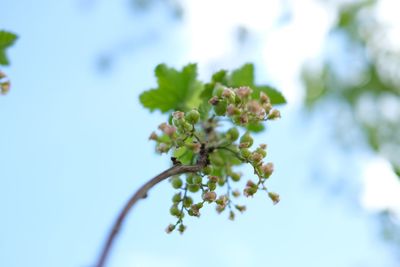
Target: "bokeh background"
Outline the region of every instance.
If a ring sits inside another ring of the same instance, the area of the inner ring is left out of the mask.
[[[225,214],[219,215],[210,207],[198,218],[186,218],[187,230],[184,235],[164,233],[166,226],[174,220],[169,214],[170,199],[173,193],[167,181],[159,185],[131,213],[114,247],[108,266],[150,267],[157,266],[303,266],[400,267],[400,91],[399,86],[400,4],[392,0],[363,1],[271,0],[230,1],[226,0],[131,0],[109,1],[94,0],[24,1],[0,0],[0,28],[18,33],[20,39],[8,52],[12,65],[2,69],[11,78],[12,90],[0,100],[0,266],[13,267],[93,266],[111,224],[126,199],[144,182],[169,166],[169,158],[156,154],[147,136],[167,117],[156,112],[151,114],[140,106],[137,95],[155,85],[153,67],[163,62],[178,69],[189,62],[198,63],[200,77],[207,80],[214,70],[236,68],[247,62],[255,62],[257,82],[273,84],[284,93],[289,103],[281,108],[282,119],[271,124],[265,133],[257,135],[257,141],[269,144],[269,159],[275,163],[275,172],[269,183],[271,189],[281,194],[281,202],[275,206],[262,194],[245,200],[248,210],[231,223]],[[244,168],[243,172],[251,176],[251,170]]]

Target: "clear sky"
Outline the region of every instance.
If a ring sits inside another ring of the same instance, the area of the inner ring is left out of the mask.
[[[132,213],[116,243],[108,265],[117,267],[190,266],[249,266],[366,267],[397,266],[386,246],[382,243],[374,219],[358,205],[360,181],[355,178],[360,174],[359,160],[350,168],[345,164],[359,155],[346,155],[327,140],[326,116],[320,115],[307,122],[299,110],[301,92],[295,79],[300,60],[306,58],[315,47],[303,39],[302,27],[315,25],[308,17],[312,14],[321,19],[308,41],[320,42],[331,17],[311,1],[305,1],[301,10],[294,14],[292,22],[276,31],[276,20],[282,15],[278,1],[272,1],[270,6],[263,1],[193,1],[184,1],[186,14],[181,22],[174,21],[163,6],[156,6],[146,14],[135,13],[129,7],[129,1],[52,0],[24,1],[0,0],[1,13],[0,28],[16,32],[21,37],[9,53],[12,65],[4,70],[12,80],[11,92],[0,100],[0,267],[43,267],[92,266],[111,224],[122,205],[137,187],[170,165],[167,157],[154,154],[153,144],[147,141],[149,134],[166,118],[158,113],[151,114],[140,106],[138,99],[140,92],[155,85],[153,70],[157,64],[163,62],[179,68],[188,62],[199,62],[200,76],[207,78],[210,72],[221,67],[232,69],[248,61],[256,62],[258,80],[280,86],[290,102],[282,111],[283,119],[273,124],[265,134],[257,136],[257,142],[269,143],[269,157],[277,166],[269,187],[281,194],[282,202],[275,206],[261,194],[252,199],[244,199],[249,209],[234,222],[228,221],[225,215],[217,215],[210,206],[200,219],[187,218],[188,231],[182,236],[176,233],[168,236],[163,230],[174,219],[168,213],[173,192],[167,182],[152,189],[147,200],[142,201]],[[243,47],[234,42],[235,27],[241,25],[251,28],[249,40]],[[314,174],[322,145],[329,155],[325,167],[332,171]],[[343,185],[334,172],[344,166],[349,168],[348,174],[353,180]],[[107,71],[99,67],[99,59],[110,54],[111,64]],[[301,49],[292,50],[295,40]]]

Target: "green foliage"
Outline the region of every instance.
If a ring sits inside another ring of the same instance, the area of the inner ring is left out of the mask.
[[[386,26],[379,23],[374,8],[376,0],[360,0],[340,5],[337,15],[337,22],[328,41],[331,47],[333,42],[339,42],[344,50],[339,52],[340,56],[326,56],[319,68],[311,68],[309,64],[303,72],[303,80],[306,87],[306,103],[309,108],[316,111],[321,110],[321,105],[328,103],[335,103],[339,120],[333,124],[336,128],[340,141],[346,141],[346,137],[350,128],[357,127],[364,135],[366,142],[373,151],[385,158],[392,164],[394,172],[398,174],[400,167],[400,126],[399,119],[400,97],[400,81],[398,73],[400,66],[400,58],[398,52],[391,44],[386,42],[391,38],[381,38],[388,34]],[[351,68],[347,68],[349,62],[358,62]],[[339,40],[334,39],[339,36]]]
[[[272,87],[264,85],[262,86],[256,86],[254,83],[254,66],[251,64],[247,64],[236,70],[230,75],[224,70],[219,71],[214,74],[210,83],[203,85],[197,78],[197,68],[196,64],[190,64],[186,66],[180,71],[168,67],[164,64],[159,64],[154,71],[157,78],[158,87],[144,92],[140,95],[140,100],[144,107],[150,109],[150,111],[159,110],[164,113],[175,110],[186,111],[197,107],[200,112],[207,112],[205,106],[199,106],[205,102],[202,100],[207,100],[211,97],[216,85],[232,87],[249,86],[253,89],[253,98],[257,98],[260,92],[265,92],[269,97],[272,104],[283,104],[287,102],[281,93]]]
[[[170,180],[172,187],[179,191],[174,194],[170,211],[171,215],[177,218],[177,223],[167,226],[167,233],[177,229],[181,233],[187,228],[183,224],[183,218],[185,214],[199,218],[201,210],[205,204],[214,204],[216,209],[219,214],[228,208],[230,220],[235,218],[235,211],[244,212],[245,206],[234,203],[234,199],[240,195],[240,191],[232,189],[233,184],[241,181],[242,175],[233,169],[247,163],[252,167],[257,181],[248,180],[242,191],[244,196],[252,196],[259,191],[265,191],[274,204],[279,203],[279,195],[268,190],[265,184],[273,172],[273,163],[264,163],[267,145],[262,144],[255,148],[253,146],[254,141],[251,135],[251,131],[262,131],[264,122],[274,120],[280,117],[279,111],[273,108],[272,104],[284,103],[286,99],[277,91],[267,86],[254,86],[254,67],[250,63],[230,73],[224,70],[218,72],[213,75],[209,83],[202,83],[196,79],[196,65],[190,63],[180,71],[168,67],[162,64],[156,67],[155,73],[158,81],[158,88],[147,91],[141,94],[140,99],[143,105],[152,111],[157,109],[164,113],[169,113],[169,121],[158,126],[160,133],[153,132],[150,136],[150,140],[156,141],[156,150],[160,153],[170,153],[174,165],[195,165],[202,161],[202,157],[206,156],[206,163],[199,172],[177,175]],[[195,197],[199,192],[201,197]]]
[[[3,31],[0,31],[0,65],[9,65],[9,61],[7,56],[6,54],[6,50],[14,44],[18,36],[13,33],[5,31],[1,30]]]
[[[286,101],[282,94],[274,88],[270,86],[264,85],[255,85],[254,80],[254,64],[245,64],[240,68],[232,72],[228,84],[233,87],[248,86],[253,89],[253,93],[252,97],[257,98],[261,91],[265,93],[269,96],[271,103],[275,105],[280,104],[285,104]]]
[[[202,87],[201,83],[196,80],[197,72],[197,66],[194,64],[190,64],[186,66],[180,72],[163,64],[156,66],[155,73],[158,83],[158,88],[147,91],[140,95],[140,100],[143,105],[152,111],[158,109],[164,113],[173,110],[179,110],[186,111],[193,107],[197,107],[199,103],[198,99],[198,95]]]

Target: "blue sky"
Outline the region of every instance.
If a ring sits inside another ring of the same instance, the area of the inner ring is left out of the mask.
[[[258,71],[267,69],[270,74],[260,80],[274,80],[274,71],[266,68],[262,57],[257,56],[257,48],[232,60],[226,59],[237,50],[227,47],[229,53],[209,59],[195,53],[199,48],[194,48],[190,25],[193,21],[190,16],[181,23],[172,20],[162,7],[156,7],[147,15],[135,14],[128,7],[127,1],[88,1],[82,6],[83,1],[9,1],[1,0],[2,13],[0,27],[18,33],[20,37],[15,47],[10,50],[11,66],[4,69],[13,82],[9,95],[0,97],[0,266],[14,267],[87,266],[93,264],[110,226],[123,203],[137,187],[169,165],[168,157],[156,155],[152,143],[147,141],[149,135],[166,117],[142,109],[138,101],[139,92],[155,85],[153,69],[161,61],[179,67],[188,62],[199,61],[200,75],[205,78],[213,67],[233,68],[250,60],[256,60]],[[234,222],[228,221],[225,215],[216,215],[211,206],[199,219],[187,219],[188,231],[182,236],[176,234],[166,235],[164,229],[173,219],[168,212],[173,192],[167,182],[152,189],[148,199],[140,203],[131,214],[114,248],[109,266],[253,266],[395,266],[390,253],[379,237],[378,230],[370,214],[365,213],[357,204],[357,180],[351,183],[345,194],[330,194],[323,183],[335,183],[329,176],[320,184],[312,179],[312,167],[318,156],[318,147],[325,146],[331,158],[327,164],[334,169],[346,163],[347,157],[354,159],[354,154],[343,157],[343,153],[328,142],[323,114],[306,123],[296,105],[290,103],[282,109],[283,119],[273,124],[267,133],[257,137],[257,142],[268,142],[270,159],[276,164],[276,171],[269,186],[281,194],[282,202],[274,207],[266,197],[259,195],[252,199],[244,199],[249,209]],[[118,51],[109,71],[99,71],[96,63],[101,55],[110,51]],[[118,52],[122,44],[144,37],[150,40]],[[355,164],[348,172],[356,177],[360,169]],[[279,84],[281,76],[277,75],[274,82]],[[287,91],[292,97],[300,94]],[[283,71],[284,66],[276,66]]]

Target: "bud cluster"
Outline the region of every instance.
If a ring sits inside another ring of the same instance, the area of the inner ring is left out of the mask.
[[[217,212],[221,213],[228,210],[228,218],[232,221],[235,217],[235,211],[241,213],[246,210],[246,206],[234,203],[241,194],[247,197],[252,196],[259,190],[265,190],[275,205],[279,200],[279,195],[268,191],[264,183],[272,175],[274,167],[272,163],[263,163],[267,153],[267,145],[262,144],[255,148],[252,148],[254,141],[249,130],[241,133],[240,127],[246,128],[251,123],[259,123],[263,121],[276,119],[280,117],[280,112],[272,107],[269,97],[262,91],[255,100],[252,89],[244,86],[236,88],[227,87],[217,83],[214,88],[212,97],[208,102],[210,109],[192,109],[187,111],[174,111],[168,123],[162,123],[158,128],[160,133],[153,132],[148,139],[156,141],[156,150],[160,153],[172,153],[173,164],[196,165],[202,153],[207,153],[207,164],[198,173],[188,173],[172,177],[170,181],[172,187],[178,191],[173,195],[170,214],[178,219],[175,224],[170,224],[166,230],[167,234],[177,229],[182,234],[187,227],[182,223],[185,215],[196,217],[200,217],[203,206],[207,205],[214,205]],[[233,184],[239,184],[242,179],[242,174],[234,170],[238,166],[245,163],[250,164],[253,168],[255,174],[258,178],[257,182],[248,181],[242,190],[232,189]],[[232,125],[224,130],[220,130],[221,123],[221,116],[228,116]]]
[[[172,124],[167,123],[163,123],[158,126],[158,128],[162,133],[160,135],[153,131],[149,137],[149,141],[150,140],[156,141],[156,151],[160,153],[167,153],[173,148],[185,147],[186,148],[194,153],[199,153],[200,149],[200,143],[196,140],[193,139],[195,135],[195,124],[199,121],[200,115],[197,110],[194,109],[186,113],[179,111],[173,112],[172,117]]]
[[[244,86],[236,88],[232,88],[220,85],[217,85],[214,90],[213,96],[208,102],[213,106],[215,114],[219,116],[229,116],[236,125],[247,125],[250,123],[257,123],[261,121],[270,120],[280,118],[280,112],[277,110],[272,108],[271,102],[269,98],[265,93],[261,91],[257,100],[252,98],[253,91],[250,87]]]

